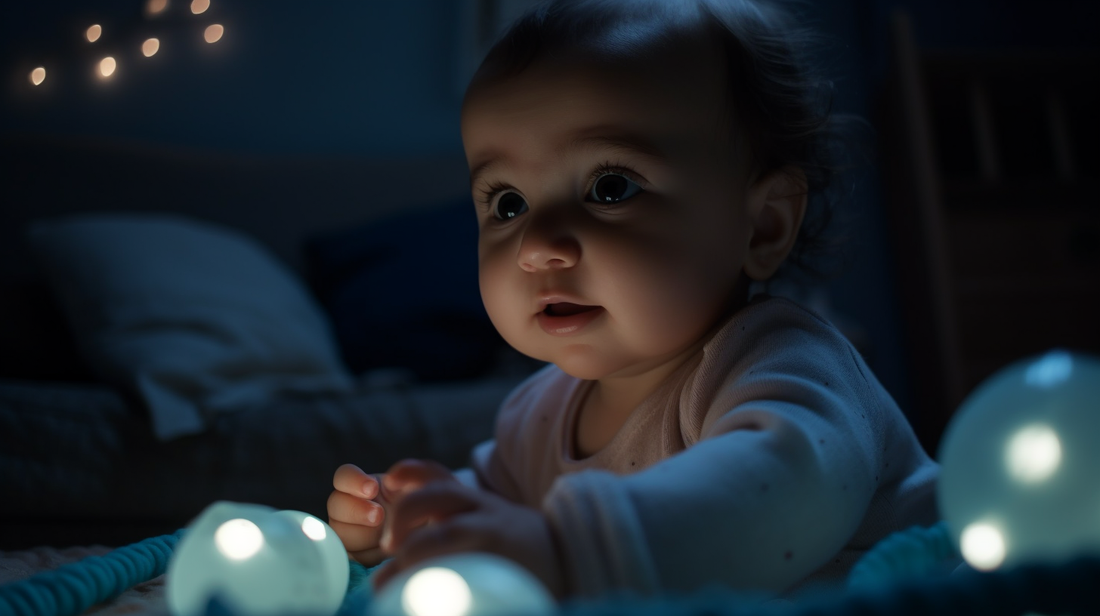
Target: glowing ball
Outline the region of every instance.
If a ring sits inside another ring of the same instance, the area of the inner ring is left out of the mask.
[[[338,611],[346,592],[349,573],[348,559],[342,543],[328,525],[314,516],[298,511],[279,511],[266,506],[223,502],[216,502],[203,511],[191,524],[177,546],[169,563],[166,594],[170,610],[176,616],[197,616],[205,613],[209,600],[214,597],[238,614],[255,616],[294,613],[328,616]]]
[[[939,507],[965,560],[975,569],[986,570],[1028,562],[1056,562],[1088,552],[1100,553],[1100,407],[1100,358],[1057,350],[1007,366],[984,382],[965,400],[946,429],[939,454],[942,469],[938,489]]]
[[[375,598],[370,607],[369,616],[483,616],[514,615],[541,616],[555,613],[556,606],[553,598],[539,580],[525,569],[507,559],[490,554],[480,553],[463,553],[427,560],[419,567],[406,571],[390,580]]]

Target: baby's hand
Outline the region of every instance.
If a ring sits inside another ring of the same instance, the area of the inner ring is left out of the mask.
[[[372,581],[375,588],[379,589],[400,572],[428,559],[443,555],[469,551],[492,552],[512,560],[538,577],[555,597],[564,597],[565,578],[552,531],[544,515],[538,510],[513,503],[493,493],[465,486],[457,481],[432,481],[402,495],[393,505],[383,545],[392,558],[374,573]]]
[[[390,526],[386,510],[403,495],[418,489],[427,483],[437,480],[457,480],[447,468],[433,461],[415,460],[404,460],[391,467],[387,473],[379,475],[367,474],[354,464],[346,464],[338,468],[333,479],[334,490],[328,500],[329,525],[341,540],[351,558],[367,566],[377,565],[387,556],[380,547],[383,536],[389,534]]]
[[[333,479],[334,490],[327,501],[329,525],[341,540],[351,558],[367,566],[373,566],[384,560],[385,556],[379,546],[385,515],[385,505],[386,497],[379,476],[367,474],[354,464],[346,464],[338,467]]]

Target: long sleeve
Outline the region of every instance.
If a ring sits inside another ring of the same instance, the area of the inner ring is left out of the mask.
[[[687,590],[719,580],[734,587],[782,591],[811,574],[842,548],[858,527],[874,491],[874,481],[856,455],[850,460],[824,460],[806,432],[780,416],[752,412],[758,427],[738,429],[712,437],[639,473],[620,477],[606,471],[590,470],[560,477],[544,500],[544,509],[563,542],[575,591],[585,595],[623,587],[645,592],[667,589]]]

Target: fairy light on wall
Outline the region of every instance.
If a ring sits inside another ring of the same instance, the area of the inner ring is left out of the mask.
[[[224,27],[219,24],[212,24],[205,29],[204,38],[207,43],[214,43],[220,40],[224,33]]]
[[[146,5],[146,11],[147,15],[157,15],[165,11],[168,6],[168,0],[149,0]]]
[[[98,63],[98,73],[103,78],[109,78],[115,73],[117,66],[116,60],[110,56],[106,56]]]
[[[159,40],[156,38],[148,38],[142,45],[142,52],[145,57],[151,57],[156,54],[160,46]]]
[[[163,28],[192,30],[193,25],[184,25],[201,14],[206,24],[202,26],[202,38],[208,45],[221,41],[225,35],[225,26],[221,23],[210,23],[212,0],[196,0],[174,3],[170,0],[140,0],[145,19],[156,20]],[[79,36],[84,44],[94,44],[97,48],[106,45],[112,55],[106,55],[103,50],[94,58],[85,58],[99,82],[107,83],[131,58],[130,53],[136,56],[137,52],[117,52],[119,40],[131,38],[135,28],[121,27],[113,22],[98,22],[87,26]],[[52,74],[51,81],[57,80],[60,75],[73,74],[65,69],[55,73],[54,61],[40,65],[24,65],[18,69],[30,83],[30,87],[36,88],[45,82],[48,72]],[[154,32],[155,36],[141,37],[140,52],[147,59],[160,53],[162,43],[173,45],[176,32]],[[53,88],[43,88],[43,92]]]

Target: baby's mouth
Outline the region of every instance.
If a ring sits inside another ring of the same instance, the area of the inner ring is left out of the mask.
[[[543,312],[548,316],[555,317],[570,316],[599,309],[599,306],[594,306],[582,305],[565,302],[547,304]]]

